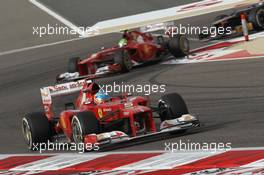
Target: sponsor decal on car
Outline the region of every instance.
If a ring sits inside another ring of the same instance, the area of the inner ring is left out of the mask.
[[[110,108],[104,108],[103,111],[106,112],[111,112],[113,110]]]
[[[101,108],[98,109],[98,114],[101,119],[103,116],[103,112]]]

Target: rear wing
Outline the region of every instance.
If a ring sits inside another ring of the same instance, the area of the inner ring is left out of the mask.
[[[167,24],[167,22],[183,19],[187,18],[211,13],[230,9],[243,6],[247,6],[259,3],[263,3],[263,0],[203,0],[203,1],[175,7],[143,13],[135,15],[108,20],[102,21],[95,24],[92,28],[95,28],[98,32],[95,34],[90,34],[90,36],[107,34],[110,33],[118,32],[126,30],[134,29],[143,28],[144,31],[152,31],[150,30],[145,30],[152,26],[163,29]],[[89,34],[86,35],[89,36]]]
[[[73,82],[69,82],[61,84],[57,84],[57,85],[40,88],[41,96],[43,105],[51,105],[52,103],[52,97],[68,95],[73,94],[80,91],[86,83],[87,84],[92,83],[92,80],[91,80],[84,79]]]

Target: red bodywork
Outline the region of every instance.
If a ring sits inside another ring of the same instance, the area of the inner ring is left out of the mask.
[[[47,87],[52,92],[49,92],[50,98],[52,93],[63,92],[63,93],[70,89],[69,88],[75,89],[78,87],[82,87],[78,97],[75,102],[75,110],[66,110],[62,111],[59,116],[54,116],[52,105],[52,101],[45,97],[44,91],[42,89],[42,98],[46,115],[53,124],[58,118],[58,122],[54,124],[54,131],[58,134],[63,132],[66,137],[72,140],[72,128],[71,123],[72,119],[78,112],[87,111],[92,111],[100,122],[100,126],[106,125],[114,121],[125,119],[129,119],[129,122],[131,130],[131,136],[137,136],[138,130],[140,129],[137,124],[138,120],[143,118],[147,132],[152,133],[156,132],[155,122],[154,121],[152,111],[148,106],[148,99],[144,97],[139,96],[123,97],[111,97],[110,101],[99,104],[95,104],[94,97],[99,89],[98,85],[94,83],[86,83],[86,81],[81,80],[80,82],[68,83],[60,85]]]
[[[122,47],[117,46],[111,47],[113,48],[104,49],[96,53],[85,59],[78,62],[77,64],[77,68],[80,75],[81,76],[87,75],[90,74],[95,74],[98,67],[99,66],[100,67],[102,63],[104,66],[108,66],[109,70],[110,73],[119,72],[120,70],[120,66],[114,62],[114,56],[117,52],[122,50],[126,50],[129,54],[130,59],[136,62],[141,63],[157,59],[157,55],[160,53],[165,52],[165,48],[155,42],[153,37],[149,34],[145,33],[142,33],[138,31],[131,31],[133,32],[129,32],[125,33],[123,37],[127,40],[127,44],[126,45]]]

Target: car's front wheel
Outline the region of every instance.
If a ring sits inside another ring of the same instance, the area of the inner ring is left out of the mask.
[[[161,121],[168,120],[177,119],[175,118],[180,118],[181,116],[189,113],[188,110],[187,106],[183,99],[179,94],[175,93],[170,93],[172,94],[167,94],[163,96],[159,102],[159,106],[158,104],[159,110],[160,112],[159,113]]]
[[[133,63],[132,62],[129,54],[127,50],[123,49],[121,50],[116,52],[114,56],[114,62],[120,65],[121,69],[121,72],[129,72],[132,68]]]
[[[100,131],[99,126],[99,122],[93,112],[88,111],[86,112],[80,112],[73,116],[71,124],[72,126],[72,135],[73,141],[77,144],[83,143],[85,135],[92,134],[98,134]]]

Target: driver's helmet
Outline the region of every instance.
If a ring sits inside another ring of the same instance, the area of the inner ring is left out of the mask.
[[[118,42],[119,47],[123,47],[123,46],[127,45],[127,39],[123,38]]]
[[[94,99],[95,103],[100,104],[104,102],[108,102],[110,100],[110,96],[106,93],[103,91],[101,90],[95,94]]]

